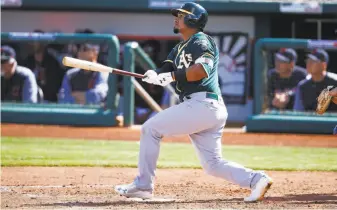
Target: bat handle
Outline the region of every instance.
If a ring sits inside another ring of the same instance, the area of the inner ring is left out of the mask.
[[[143,78],[144,76],[144,75],[136,73],[129,72],[125,71],[122,71],[118,69],[113,69],[113,73],[120,74],[118,75],[130,76],[138,78]]]

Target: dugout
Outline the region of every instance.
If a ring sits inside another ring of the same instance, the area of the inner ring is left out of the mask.
[[[109,90],[104,103],[95,105],[64,104],[52,103],[44,103],[32,104],[18,103],[2,102],[1,107],[2,122],[7,123],[46,124],[57,125],[90,126],[117,126],[116,117],[118,114],[118,107],[120,99],[120,94],[117,90],[118,83],[116,74],[109,74],[108,81]],[[52,33],[1,33],[1,40],[6,43],[27,42],[52,43],[57,44],[70,42],[74,44],[87,42],[107,45],[108,51],[107,65],[113,68],[119,68],[120,47],[118,38],[114,35],[102,34],[74,34]],[[159,106],[134,78],[124,75],[123,80],[124,110],[123,114],[125,128],[134,124],[134,111],[135,104],[134,100],[135,90],[148,103],[153,110],[158,111],[162,111]],[[127,42],[123,50],[124,64],[124,70],[132,72],[135,72],[135,64],[136,62],[145,69],[155,69],[156,65],[142,49],[137,42]],[[169,85],[165,87],[171,94],[171,100],[175,100],[176,96],[173,87]]]
[[[94,126],[112,126],[116,125],[115,119],[118,100],[116,81],[117,81],[116,75],[110,73],[108,81],[109,91],[104,108],[99,105],[86,105],[88,106],[73,104],[36,104],[14,103],[1,102],[1,112],[2,122],[7,123],[21,123],[44,124]],[[111,35],[93,34],[80,34],[38,33],[1,33],[1,41],[9,43],[16,42],[28,42],[57,43],[69,43],[67,42],[80,43],[86,42],[95,43],[107,43],[109,51],[108,56],[108,65],[112,67],[116,68],[119,62],[119,42],[116,36]]]
[[[266,38],[264,39],[260,39],[256,44],[254,50],[254,67],[255,71],[254,78],[254,93],[255,97],[254,100],[254,115],[248,118],[246,128],[248,132],[267,132],[290,133],[332,134],[332,132],[337,123],[337,113],[326,113],[322,115],[319,115],[313,112],[278,111],[271,111],[266,108],[266,98],[268,62],[268,50],[274,50],[283,47],[297,49],[312,49],[321,48],[333,51],[337,51],[337,40],[318,40],[296,39],[280,39]]]

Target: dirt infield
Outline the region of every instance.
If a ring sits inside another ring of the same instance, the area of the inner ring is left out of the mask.
[[[136,174],[136,169],[100,168],[58,168],[48,167],[42,168],[38,167],[14,168],[2,168],[2,199],[1,208],[24,209],[66,209],[94,209],[98,208],[105,209],[177,209],[206,208],[210,209],[229,208],[239,209],[248,208],[254,209],[279,208],[295,208],[306,209],[310,208],[331,209],[337,207],[337,173],[329,172],[269,172],[275,182],[267,195],[265,200],[259,203],[247,204],[243,202],[243,197],[249,195],[249,190],[241,188],[225,181],[205,175],[201,170],[175,170],[161,169],[157,171],[157,176],[155,193],[158,197],[176,200],[168,202],[151,201],[146,203],[134,201],[116,195],[112,189],[115,184],[130,182]]]
[[[249,190],[241,188],[228,182],[206,175],[202,170],[192,169],[163,169],[157,170],[156,186],[155,193],[157,197],[164,198],[164,201],[151,201],[143,202],[130,200],[116,195],[113,190],[113,185],[130,182],[138,171],[132,168],[58,167],[2,167],[1,172],[1,209],[126,209],[185,209],[198,208],[217,209],[221,208],[232,209],[253,209],[290,208],[309,209],[313,208],[326,209],[335,209],[337,205],[337,172],[277,172],[273,171],[267,172],[274,178],[274,183],[265,200],[259,203],[247,204],[243,202],[243,198],[249,194]],[[54,126],[15,125],[1,124],[1,136],[49,137],[76,138],[81,139],[131,140],[139,140],[139,128],[128,129],[120,128],[86,128]],[[337,147],[337,137],[330,135],[296,135],[274,134],[251,134],[243,133],[238,130],[229,129],[224,133],[223,144],[237,144],[283,146]],[[165,142],[189,142],[189,138],[183,137],[165,138]]]

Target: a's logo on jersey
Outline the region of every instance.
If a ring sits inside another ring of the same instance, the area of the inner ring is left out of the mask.
[[[180,55],[179,58],[179,64],[177,68],[178,69],[182,69],[183,67],[188,68],[190,65],[192,61],[192,55],[190,54],[185,54],[185,51],[183,50]]]

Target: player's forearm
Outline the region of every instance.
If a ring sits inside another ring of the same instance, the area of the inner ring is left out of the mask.
[[[333,95],[332,99],[332,102],[336,104],[337,104],[337,87],[334,88],[329,92],[332,97]]]
[[[87,104],[97,104],[103,101],[103,100],[107,95],[108,89],[108,85],[104,83],[98,85],[93,89],[88,90],[85,95],[86,95],[86,100]]]
[[[331,96],[336,97],[337,97],[337,87],[336,87],[331,90],[329,91],[331,92],[329,92]]]
[[[185,78],[186,76],[186,80],[190,82],[197,81],[198,81],[206,77],[207,77],[207,73],[206,73],[202,64],[194,64],[185,71],[177,71],[172,73],[172,75],[173,79],[178,81],[181,80],[185,80],[184,76]]]
[[[26,103],[37,103],[37,96],[38,90],[37,85],[35,79],[35,78],[30,77],[26,79],[23,86],[23,102]]]
[[[303,101],[301,95],[302,95],[299,89],[300,88],[297,88],[295,96],[295,100],[293,109],[296,111],[303,111],[305,110],[303,105]]]
[[[174,71],[174,67],[172,62],[167,62],[169,61],[165,62],[163,62],[165,63],[161,66],[162,67],[155,70],[157,74],[162,73],[170,72]]]

